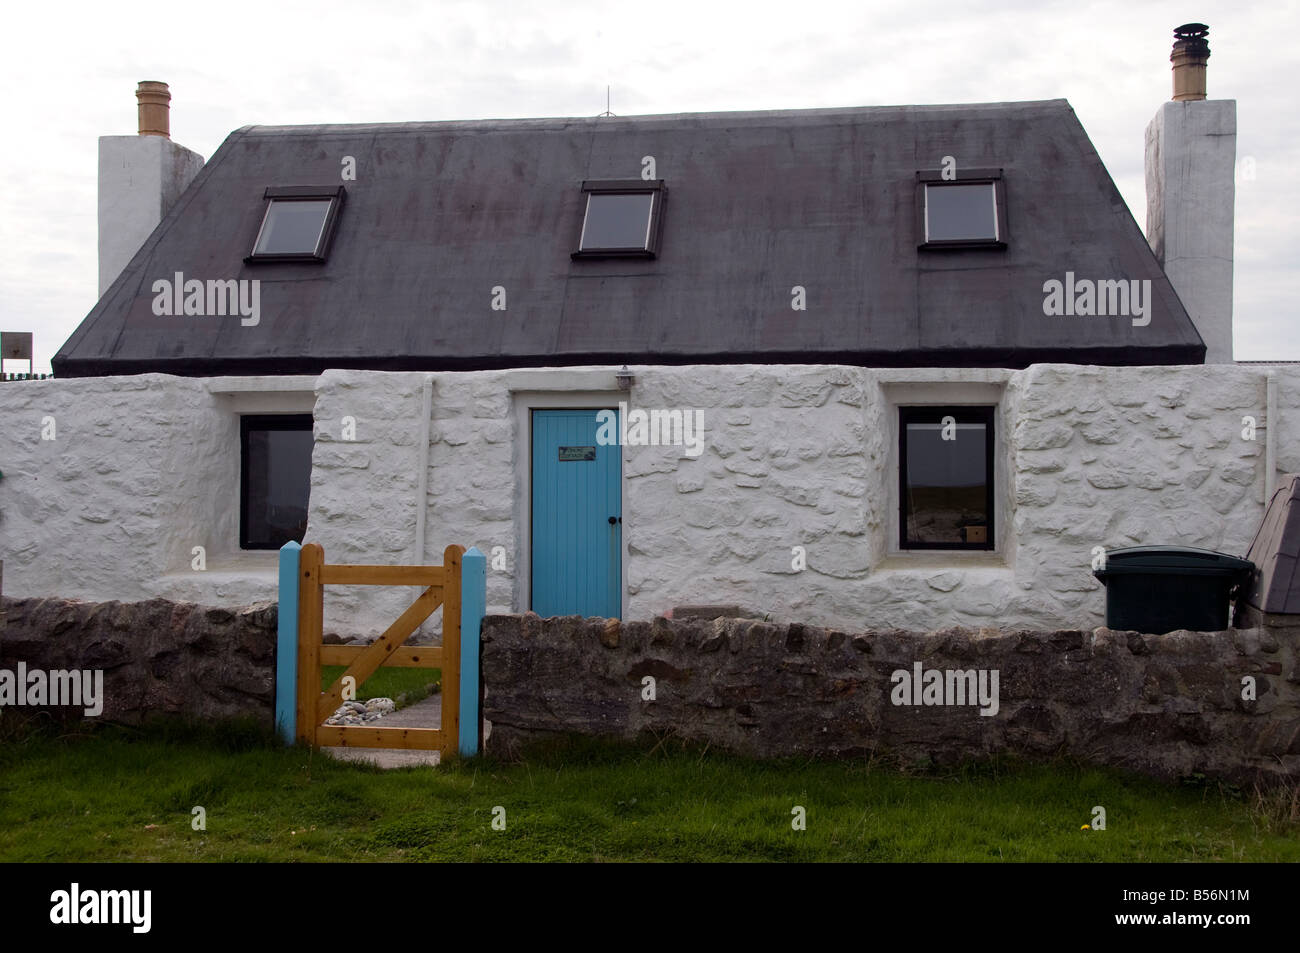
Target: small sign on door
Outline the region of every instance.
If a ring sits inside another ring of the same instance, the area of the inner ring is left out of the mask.
[[[596,448],[592,446],[559,446],[558,451],[558,461],[563,462],[588,461],[596,461]]]

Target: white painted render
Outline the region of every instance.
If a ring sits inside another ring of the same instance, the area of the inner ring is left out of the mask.
[[[99,295],[102,296],[202,168],[203,157],[163,136],[105,136],[99,138],[98,229]]]
[[[879,369],[813,365],[633,367],[632,390],[618,391],[614,367],[423,374],[333,370],[317,378],[180,378],[161,375],[0,384],[0,546],[6,595],[136,600],[155,596],[231,605],[275,597],[275,554],[238,551],[239,414],[314,410],[316,426],[308,539],[323,543],[328,562],[410,563],[415,552],[418,509],[425,506],[424,561],[439,562],[451,542],[505,553],[506,568],[488,572],[491,610],[527,609],[527,413],[530,407],[629,403],[632,408],[702,410],[705,452],[692,458],[679,447],[623,447],[625,618],[644,619],[684,604],[735,603],[772,616],[846,628],[893,626],[922,629],[951,624],[1088,628],[1104,620],[1104,591],[1090,573],[1091,548],[1168,542],[1243,554],[1263,513],[1266,439],[1272,426],[1278,472],[1300,472],[1300,367],[1211,366],[1110,368],[1041,364],[1025,370]],[[997,404],[997,549],[992,553],[897,552],[897,405],[926,402]],[[327,590],[326,631],[378,633],[416,593],[357,588]],[[1266,420],[1266,375],[1272,370],[1277,389],[1277,421]],[[191,569],[194,545],[206,547],[206,571]],[[356,441],[341,440],[343,417],[356,419]],[[791,569],[794,546],[806,548],[807,570]],[[55,419],[56,439],[41,440],[45,417]],[[425,380],[432,383],[431,419],[423,414]],[[1254,440],[1242,437],[1247,415],[1258,424]]]
[[[1145,163],[1149,242],[1207,347],[1205,362],[1212,365],[1233,362],[1232,328],[1236,143],[1236,100],[1205,100],[1163,103],[1147,127]]]

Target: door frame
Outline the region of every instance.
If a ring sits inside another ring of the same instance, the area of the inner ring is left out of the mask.
[[[628,391],[585,390],[581,391],[516,391],[512,394],[516,433],[514,461],[518,491],[515,502],[515,521],[518,528],[513,600],[518,612],[531,611],[532,447],[532,410],[580,410],[619,409],[619,402],[629,402]],[[626,620],[629,598],[627,588],[628,550],[628,534],[627,449],[620,446],[619,458],[620,510],[622,514],[622,531],[620,535],[620,565],[619,569],[620,617]]]

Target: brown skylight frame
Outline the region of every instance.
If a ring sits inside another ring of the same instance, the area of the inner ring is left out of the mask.
[[[662,228],[663,210],[667,195],[665,180],[624,179],[620,180],[586,180],[581,184],[584,196],[582,221],[579,230],[578,249],[570,254],[572,259],[606,258],[630,258],[653,259],[657,256]],[[593,199],[603,196],[615,196],[619,195],[649,195],[651,200],[643,242],[638,245],[605,245],[589,243],[588,226],[592,219]]]
[[[1002,168],[973,168],[955,171],[955,178],[945,178],[941,170],[925,170],[916,172],[916,224],[919,250],[976,249],[1006,249],[1008,244],[1008,227],[1006,205],[1006,189]],[[984,237],[955,239],[930,237],[928,199],[930,189],[978,185],[990,186],[990,220],[993,225],[993,235]]]
[[[312,262],[323,263],[327,259],[346,194],[345,189],[341,186],[289,186],[267,187],[264,193],[265,209],[252,244],[252,252],[243,260],[248,264],[276,262]],[[268,225],[279,203],[305,202],[306,201],[329,201],[330,205],[323,219],[313,247],[309,250],[289,252],[258,252]]]

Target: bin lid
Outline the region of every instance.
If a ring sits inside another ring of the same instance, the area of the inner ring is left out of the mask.
[[[1096,577],[1103,580],[1109,575],[1134,574],[1160,574],[1226,576],[1243,575],[1253,571],[1254,565],[1249,560],[1213,551],[1190,547],[1168,546],[1136,546],[1107,551],[1104,567],[1093,571]]]

